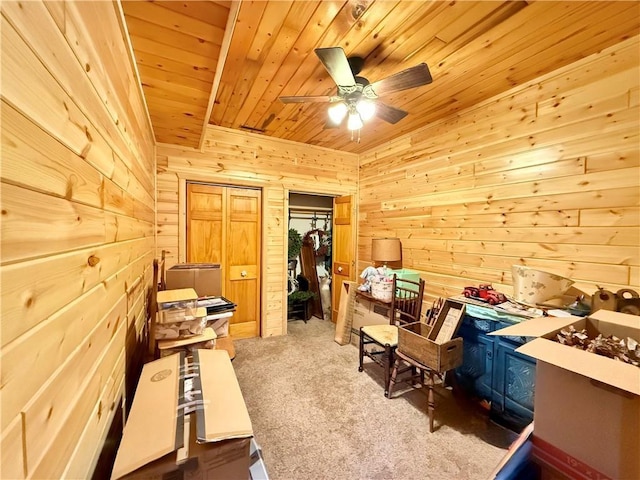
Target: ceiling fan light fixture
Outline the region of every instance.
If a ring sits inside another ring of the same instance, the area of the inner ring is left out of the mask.
[[[358,130],[362,128],[363,126],[363,122],[358,113],[350,113],[348,118],[347,125],[348,130]]]
[[[362,121],[367,121],[371,119],[375,115],[376,107],[374,103],[366,100],[360,100],[356,106],[357,111],[361,117]]]
[[[411,67],[372,83],[366,78],[359,75],[364,63],[364,57],[347,57],[342,47],[322,47],[313,50],[337,87],[337,92],[333,95],[318,95],[284,96],[279,97],[284,104],[299,103],[330,103],[328,110],[328,118],[323,128],[329,128],[342,125],[347,116],[347,127],[351,132],[352,141],[356,130],[359,142],[361,127],[374,116],[390,124],[395,124],[407,116],[408,112],[380,102],[378,98],[384,95],[409,89],[432,83],[433,79],[426,63]],[[352,0],[359,3],[354,13],[354,19],[366,12],[370,0]]]
[[[347,114],[348,108],[345,103],[340,102],[328,108],[328,114],[331,121],[336,125],[341,124],[346,114]]]

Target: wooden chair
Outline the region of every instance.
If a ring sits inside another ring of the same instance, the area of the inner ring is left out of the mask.
[[[384,369],[384,395],[389,398],[389,386],[391,375],[391,370],[395,362],[395,356],[398,339],[398,325],[419,321],[422,307],[425,283],[422,278],[417,282],[399,278],[394,273],[392,289],[393,293],[390,314],[390,325],[368,325],[360,328],[359,358],[359,371],[363,372],[363,360],[365,356],[370,358]],[[366,345],[373,345],[373,349],[367,349]]]
[[[395,385],[398,383],[397,376],[405,372],[411,370],[412,374],[406,381],[410,382],[413,386],[423,387],[427,387],[427,406],[429,422],[429,430],[432,434],[434,427],[434,416],[435,408],[434,387],[436,383],[436,379],[440,379],[444,386],[446,372],[439,372],[400,351],[396,349],[393,366],[388,389],[389,391],[388,397],[391,398]],[[443,305],[443,299],[438,299],[434,304],[425,317],[425,324],[430,327],[433,327],[437,319],[438,313]],[[425,373],[429,381],[425,383]]]
[[[390,399],[396,383],[398,373],[402,371],[400,367],[402,362],[406,363],[414,372],[411,376],[412,381],[419,386],[427,387],[427,404],[429,423],[429,431],[433,433],[434,420],[435,402],[434,393],[435,379],[440,378],[443,382],[443,377],[437,372],[425,365],[399,351],[396,350],[393,370],[391,375],[389,387],[389,397]],[[425,382],[425,373],[428,378],[428,382]]]
[[[162,249],[161,254],[161,258],[158,264],[159,274],[158,289],[161,291],[166,290],[166,264],[165,260],[167,251]]]
[[[156,324],[158,308],[157,295],[159,290],[164,290],[166,285],[164,282],[165,258],[165,252],[164,249],[160,260],[156,259],[153,260],[153,275],[149,303],[149,310],[148,349],[148,355],[150,359],[156,358],[156,349],[157,345],[156,336]]]

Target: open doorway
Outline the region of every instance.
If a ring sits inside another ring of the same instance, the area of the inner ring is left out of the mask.
[[[331,298],[332,231],[333,211],[333,197],[319,195],[296,193],[289,194],[288,228],[301,242],[300,252],[295,259],[291,258],[288,264],[288,320],[302,319],[306,321],[312,316],[329,321],[331,320]]]

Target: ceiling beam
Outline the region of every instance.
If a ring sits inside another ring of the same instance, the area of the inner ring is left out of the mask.
[[[206,112],[204,118],[199,142],[198,143],[198,149],[202,151],[207,128],[213,107],[228,54],[240,7],[241,0],[232,0],[226,27],[216,68],[214,79],[207,106]]]

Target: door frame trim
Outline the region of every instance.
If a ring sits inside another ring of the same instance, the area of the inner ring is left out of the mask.
[[[287,217],[290,209],[289,198],[291,193],[299,193],[308,195],[327,196],[334,198],[344,196],[351,195],[353,200],[354,216],[354,235],[353,256],[356,267],[358,263],[357,233],[358,219],[358,203],[359,197],[357,192],[348,193],[342,192],[330,192],[326,191],[322,192],[314,191],[309,191],[303,189],[284,187],[284,201],[285,213]],[[283,321],[282,331],[285,336],[288,332],[288,327],[287,308],[284,308]],[[287,305],[287,279],[286,275],[283,278],[283,305]],[[287,246],[288,240],[288,221],[283,233],[283,244]],[[287,256],[285,253],[282,267],[285,274],[287,273],[287,265],[288,261]],[[332,211],[332,218],[335,218],[335,211]]]

